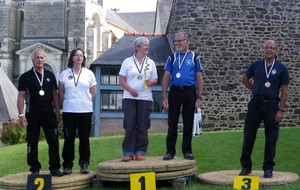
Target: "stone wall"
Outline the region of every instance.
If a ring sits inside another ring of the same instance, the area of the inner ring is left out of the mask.
[[[300,124],[299,115],[299,71],[300,25],[300,1],[292,0],[278,1],[274,0],[175,0],[168,27],[167,33],[170,37],[176,32],[181,31],[185,31],[191,34],[191,43],[190,48],[196,52],[200,53],[204,70],[204,89],[207,94],[204,98],[203,113],[203,130],[222,130],[242,128],[251,92],[244,87],[241,83],[241,78],[251,61],[262,58],[263,54],[262,44],[268,39],[272,39],[277,42],[279,49],[278,59],[282,61],[289,69],[291,81],[290,85],[289,96],[286,108],[285,118],[281,126],[295,126]]]

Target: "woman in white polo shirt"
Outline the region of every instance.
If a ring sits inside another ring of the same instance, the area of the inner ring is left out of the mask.
[[[148,130],[150,127],[150,115],[153,101],[151,87],[156,84],[158,79],[156,66],[153,60],[148,57],[149,45],[149,40],[145,37],[137,37],[134,42],[134,48],[135,52],[134,55],[124,60],[119,73],[119,80],[120,84],[124,89],[122,104],[122,108],[124,113],[124,118],[123,127],[125,130],[125,134],[122,145],[123,155],[122,161],[128,162],[135,159],[139,161],[145,159],[144,156],[147,152],[148,140]]]
[[[91,70],[85,68],[86,58],[83,51],[79,48],[78,48],[71,51],[68,63],[68,68],[61,73],[59,77],[59,94],[63,107],[63,121],[64,143],[62,155],[64,162],[63,161],[64,174],[67,175],[72,173],[74,154],[74,145],[76,134],[76,130],[78,131],[79,139],[79,159],[80,171],[83,175],[89,173],[88,168],[90,160],[90,146],[89,139],[93,110],[92,100],[96,93],[96,82],[94,74]]]

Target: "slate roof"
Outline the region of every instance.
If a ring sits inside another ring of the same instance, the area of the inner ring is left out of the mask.
[[[133,35],[125,34],[121,39],[116,42],[113,46],[106,51],[91,64],[91,68],[97,65],[121,65],[124,59],[133,55],[134,53],[133,43],[136,38],[140,36],[144,36],[148,38],[150,42],[149,57],[155,62],[157,66],[164,66],[166,61],[168,57],[172,52],[166,35],[139,35],[137,34]]]
[[[106,18],[108,21],[109,22],[113,23],[122,27],[126,29],[128,30],[126,31],[134,32],[138,32],[137,30],[128,23],[128,21],[125,21],[122,17],[121,18],[119,14],[110,10],[106,10]]]
[[[156,13],[154,12],[135,12],[131,13],[116,13],[122,18],[129,24],[137,31],[141,33],[154,33],[155,19]]]

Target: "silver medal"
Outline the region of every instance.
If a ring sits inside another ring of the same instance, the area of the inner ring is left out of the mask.
[[[46,93],[42,90],[40,90],[39,93],[40,96],[42,96]]]
[[[266,82],[265,85],[266,88],[268,88],[272,85],[271,84],[270,82]]]
[[[73,93],[77,94],[78,93],[78,89],[76,87],[74,90],[73,88]]]
[[[137,79],[142,80],[143,76],[142,78],[142,75],[138,75],[137,78]]]
[[[176,75],[176,78],[180,78],[181,76],[182,75],[178,72]]]

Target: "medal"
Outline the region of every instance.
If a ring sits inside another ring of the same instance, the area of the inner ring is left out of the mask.
[[[142,76],[140,75],[138,75],[137,78],[138,80],[142,80]]]
[[[44,75],[44,70],[42,70],[41,79],[39,77],[36,72],[35,67],[33,70],[37,79],[38,79],[41,89],[39,92],[39,95],[42,96],[46,93],[42,90]]]
[[[39,95],[42,96],[46,93],[41,89],[39,92]]]
[[[271,84],[270,82],[266,82],[265,85],[266,88],[268,88],[272,85]]]
[[[142,77],[141,73],[142,72],[145,60],[146,56],[145,58],[144,56],[140,69],[139,66],[136,62],[135,60],[136,58],[134,54],[133,59],[133,60],[138,71],[139,75],[137,77],[138,80],[142,80],[143,79],[143,75]]]
[[[77,88],[77,87],[79,80],[80,75],[82,70],[82,68],[80,68],[80,71],[78,75],[77,80],[74,78],[76,78],[75,71],[74,73],[73,69],[71,69],[72,71],[74,82],[75,87],[74,87],[72,91],[75,95],[76,94],[79,92]]]
[[[75,87],[75,89],[73,89],[73,93],[76,94],[78,93],[78,89]]]
[[[273,67],[275,62],[275,59],[274,59],[271,67],[268,73],[267,68],[267,64],[265,60],[265,72],[267,80],[267,82],[265,82],[265,87],[268,88],[272,85],[271,84],[268,80],[269,77],[271,72],[272,72]]]
[[[181,76],[182,75],[178,72],[176,75],[176,78],[180,78]]]

